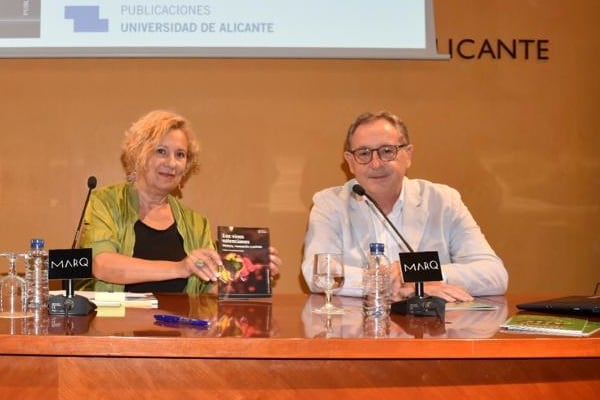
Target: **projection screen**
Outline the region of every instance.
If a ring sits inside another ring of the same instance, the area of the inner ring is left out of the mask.
[[[432,0],[161,0],[0,0],[0,57],[167,57],[330,58],[441,59],[448,59],[447,55],[437,54]]]

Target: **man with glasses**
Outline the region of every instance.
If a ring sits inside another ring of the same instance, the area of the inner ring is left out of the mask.
[[[393,292],[396,297],[409,296],[414,288],[414,284],[403,284],[399,272],[399,253],[410,251],[437,251],[441,261],[444,280],[440,282],[425,282],[424,289],[426,294],[441,297],[450,302],[472,300],[472,296],[503,294],[507,289],[508,275],[501,260],[490,246],[456,190],[444,185],[406,177],[406,173],[412,162],[413,146],[410,142],[407,128],[399,118],[385,110],[377,113],[363,113],[350,125],[346,137],[344,157],[354,178],[343,185],[326,189],[315,194],[304,245],[303,275],[310,291],[319,291],[312,285],[312,268],[315,254],[326,252],[342,252],[345,265],[345,283],[338,295],[362,296],[362,272],[366,265],[370,242],[384,242],[386,254],[394,264]],[[397,228],[403,238],[399,238],[364,196],[352,191],[356,184],[360,185]]]

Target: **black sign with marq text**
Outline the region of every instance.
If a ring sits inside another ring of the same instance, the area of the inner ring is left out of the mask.
[[[400,267],[404,282],[416,282],[439,281],[443,280],[440,262],[438,252],[434,251],[429,251],[425,252],[417,252],[399,253]]]
[[[49,271],[48,275],[50,280],[57,279],[75,279],[92,278],[92,248],[83,248],[81,249],[49,249]]]

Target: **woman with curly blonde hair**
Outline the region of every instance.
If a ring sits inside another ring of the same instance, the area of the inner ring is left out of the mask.
[[[122,149],[121,159],[127,178],[125,182],[93,190],[85,216],[85,229],[82,236],[81,247],[91,247],[93,251],[93,272],[95,279],[94,290],[122,290],[136,292],[186,292],[190,294],[215,291],[218,266],[223,263],[214,248],[209,224],[207,218],[183,204],[174,194],[181,190],[183,183],[198,170],[199,145],[187,119],[171,111],[155,110],[141,117],[126,131]],[[281,261],[275,248],[271,248],[271,271],[273,276],[277,274]]]

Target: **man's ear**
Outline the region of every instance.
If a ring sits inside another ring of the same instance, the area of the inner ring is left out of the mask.
[[[407,155],[407,168],[409,168],[412,164],[412,158],[414,146],[411,144],[407,146],[405,150]]]
[[[347,164],[348,168],[353,175],[355,173],[354,168],[354,161],[352,153],[345,151],[344,154],[344,158]]]

